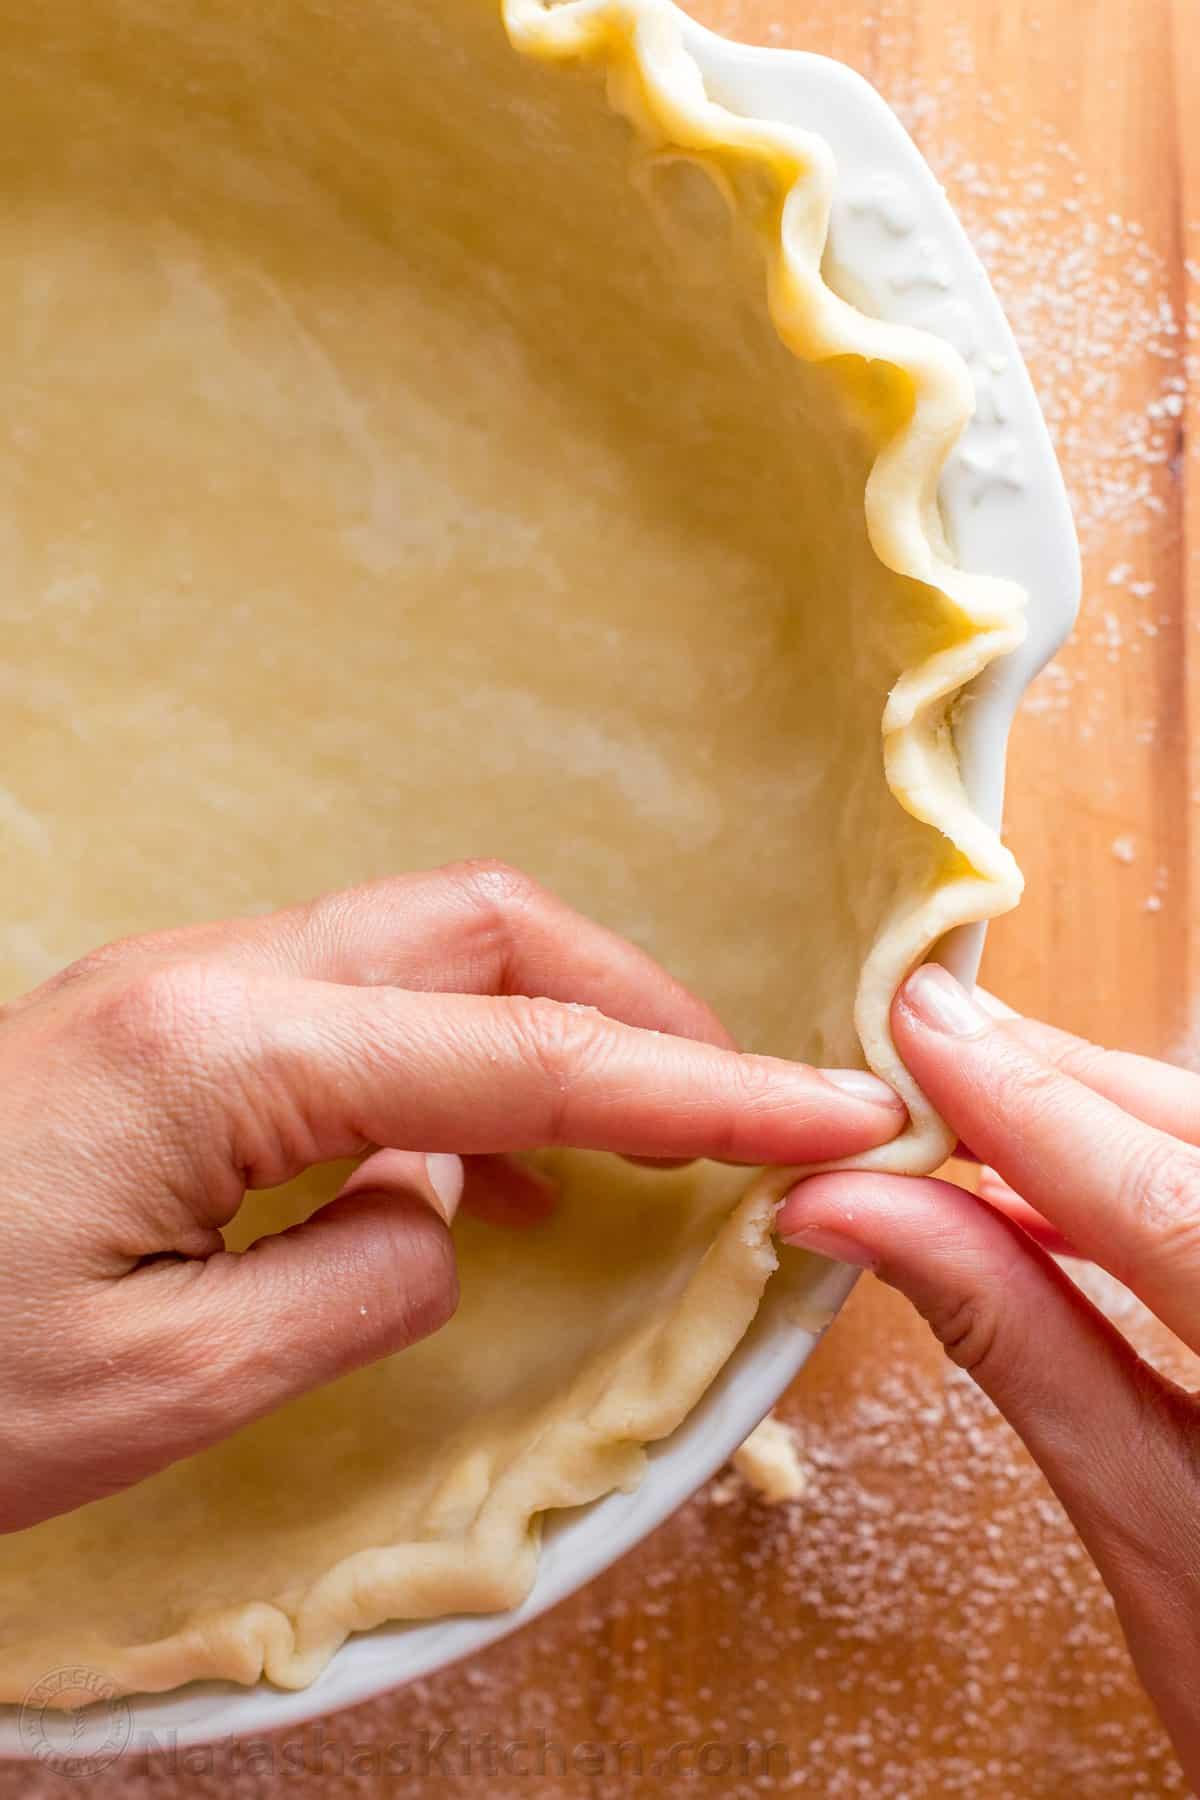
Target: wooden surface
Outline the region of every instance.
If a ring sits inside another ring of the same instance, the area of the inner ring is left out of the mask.
[[[787,1400],[813,1473],[804,1501],[772,1513],[727,1480],[697,1499],[608,1577],[512,1641],[449,1675],[276,1742],[123,1769],[89,1784],[89,1792],[391,1794],[585,1797],[691,1792],[1007,1800],[1182,1793],[1182,1784],[1129,1668],[1105,1597],[1047,1491],[1005,1427],[945,1362],[899,1300],[866,1281]],[[695,10],[730,34],[834,54],[864,71],[906,117],[981,247],[1031,361],[1076,500],[1086,564],[1086,606],[1077,639],[1027,703],[1012,752],[1008,833],[1030,881],[1023,910],[993,931],[985,977],[1015,1004],[1092,1035],[1150,1052],[1200,1056],[1197,971],[1197,665],[1200,456],[1188,442],[1189,405],[1200,399],[1200,214],[1200,3],[1190,0],[707,0]],[[2,1796],[62,1789],[53,1778],[0,1770]],[[1156,1334],[1109,1295],[1142,1343]]]

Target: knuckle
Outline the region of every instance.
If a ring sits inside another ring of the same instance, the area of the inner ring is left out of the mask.
[[[777,1066],[766,1059],[752,1054],[741,1054],[728,1059],[726,1067],[727,1077],[735,1091],[739,1112],[745,1111],[759,1119],[777,1112],[784,1114],[796,1112],[794,1095],[781,1095]]]
[[[135,1059],[185,1055],[200,1046],[219,1045],[242,1016],[245,997],[243,983],[228,970],[202,963],[160,963],[140,968],[107,984],[94,1005],[93,1024],[108,1048]]]
[[[995,1300],[985,1294],[969,1294],[926,1309],[927,1321],[950,1358],[956,1365],[977,1378],[984,1376],[995,1359],[1000,1330],[1000,1312]]]
[[[491,856],[464,862],[456,862],[438,872],[449,885],[453,906],[459,915],[459,933],[472,951],[480,986],[493,994],[521,994],[524,981],[525,950],[530,937],[551,923],[555,899],[529,874]]]
[[[517,1039],[522,1063],[541,1077],[548,1095],[549,1126],[555,1140],[565,1127],[572,1086],[591,1071],[603,1056],[610,1023],[597,1009],[538,997],[514,997],[508,1004],[508,1018]]]
[[[90,950],[43,983],[38,992],[44,994],[93,983],[140,966],[151,967],[182,959],[203,944],[208,935],[208,928],[201,926],[184,926],[115,939]]]
[[[1080,1040],[1069,1044],[1055,1060],[1060,1071],[1089,1086],[1108,1062],[1111,1053],[1103,1047],[1087,1040]]]
[[[1119,1187],[1118,1206],[1132,1226],[1132,1257],[1136,1266],[1121,1273],[1134,1282],[1151,1266],[1188,1264],[1200,1268],[1200,1151],[1171,1139],[1154,1143],[1132,1159]]]
[[[454,864],[442,872],[465,904],[478,943],[481,960],[489,970],[492,984],[502,992],[508,990],[517,941],[528,926],[529,914],[543,903],[542,891],[530,876],[500,860],[481,859]]]
[[[762,1127],[778,1116],[799,1125],[807,1110],[791,1096],[781,1098],[778,1080],[771,1064],[751,1053],[729,1057],[721,1075],[723,1088],[721,1116],[712,1123],[715,1136],[712,1156],[733,1161],[746,1160]]]
[[[1020,1055],[1002,1054],[997,1060],[992,1079],[995,1112],[1001,1120],[1021,1119],[1027,1136],[1037,1137],[1052,1129],[1058,1112],[1061,1087],[1058,1071]]]
[[[476,909],[498,922],[505,922],[523,911],[540,893],[539,885],[521,870],[499,859],[484,858],[468,860],[448,866],[442,873],[466,898]]]

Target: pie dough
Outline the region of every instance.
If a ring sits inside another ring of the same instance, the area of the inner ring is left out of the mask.
[[[947,1134],[897,1059],[887,1020],[897,981],[948,929],[1014,904],[1019,873],[960,788],[952,725],[961,686],[1021,637],[1019,592],[955,568],[935,511],[938,472],[971,408],[967,371],[939,341],[855,312],[820,275],[834,171],[820,139],[732,116],[711,102],[662,0],[360,0],[337,8],[312,0],[43,0],[0,21],[4,485],[0,977],[11,994],[116,934],[280,905],[348,882],[468,855],[501,855],[648,948],[717,1007],[746,1046],[830,1064],[868,1063],[903,1092],[912,1128],[866,1162],[920,1172],[942,1159]],[[774,1265],[770,1215],[788,1176],[702,1167],[666,1176],[586,1155],[558,1158],[567,1193],[554,1222],[523,1234],[461,1219],[462,1309],[435,1339],[295,1404],[135,1489],[0,1541],[0,1698],[15,1698],[56,1663],[86,1661],[125,1689],[160,1690],[201,1675],[306,1684],[349,1632],[386,1620],[512,1606],[534,1579],[539,1514],[637,1482],[646,1445],[683,1420],[745,1331]],[[244,1208],[234,1243],[306,1214],[345,1172],[329,1169]]]
[[[801,1456],[794,1428],[772,1414],[768,1413],[731,1458],[734,1470],[767,1504],[776,1505],[802,1498],[808,1490],[809,1472]]]

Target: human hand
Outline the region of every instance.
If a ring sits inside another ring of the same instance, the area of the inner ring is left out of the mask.
[[[978,1004],[943,970],[929,965],[910,978],[892,1010],[895,1040],[914,1076],[972,1153],[997,1172],[979,1199],[946,1181],[836,1172],[815,1175],[787,1196],[777,1220],[782,1239],[871,1269],[913,1301],[957,1363],[970,1372],[1018,1431],[1048,1477],[1109,1587],[1141,1678],[1159,1708],[1189,1778],[1200,1785],[1200,1402],[1149,1368],[1034,1240],[1087,1257],[1119,1278],[1194,1351],[1200,1342],[1200,1077],[1141,1057],[1105,1051],[1047,1026],[999,1015],[994,1003]]]
[[[219,1439],[288,1398],[437,1330],[458,1298],[449,1226],[464,1187],[492,1217],[519,1218],[542,1204],[535,1181],[502,1153],[559,1144],[653,1157],[791,1163],[831,1158],[889,1140],[903,1125],[903,1106],[880,1081],[737,1053],[717,1019],[649,958],[502,865],[479,863],[385,881],[278,914],[131,939],[98,951],[0,1012],[0,1529],[17,1529],[120,1488]],[[231,1255],[220,1237],[248,1189],[276,1186],[314,1163],[369,1153],[336,1198],[302,1225]]]

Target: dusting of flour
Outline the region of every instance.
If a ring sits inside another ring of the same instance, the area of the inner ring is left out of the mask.
[[[1186,1792],[1154,1717],[1139,1696],[1107,1597],[1052,1496],[1011,1433],[970,1383],[942,1360],[900,1300],[862,1287],[783,1407],[806,1475],[802,1496],[772,1508],[724,1474],[615,1570],[541,1622],[465,1666],[282,1739],[132,1760],[88,1782],[89,1800],[363,1797],[620,1800],[632,1795],[711,1793],[730,1800],[793,1792],[826,1800],[1093,1800]],[[1200,377],[1200,320],[1142,223],[1098,204],[1077,149],[1024,119],[1001,169],[977,163],[961,101],[964,80],[980,114],[1005,120],[1004,97],[989,93],[966,29],[953,40],[957,80],[919,91],[889,73],[891,35],[907,28],[899,4],[876,17],[877,80],[935,164],[988,267],[1031,365],[1071,489],[1089,576],[1082,640],[1099,651],[1087,680],[1068,649],[1036,684],[1024,705],[1070,751],[1113,725],[1103,671],[1151,654],[1165,622],[1155,569],[1177,548],[1170,502],[1188,401]],[[1088,1288],[1145,1350],[1182,1375],[1170,1343],[1117,1285],[1092,1274]],[[0,1800],[51,1800],[70,1785],[35,1766],[0,1766]],[[1113,837],[1111,855],[1145,881],[1145,908],[1161,907],[1163,883],[1134,834]],[[1186,221],[1191,285],[1200,284],[1200,221]],[[798,25],[755,34],[824,47]],[[705,9],[710,23],[735,28],[733,1]],[[1134,736],[1152,745],[1160,725],[1150,716],[1133,719]]]

